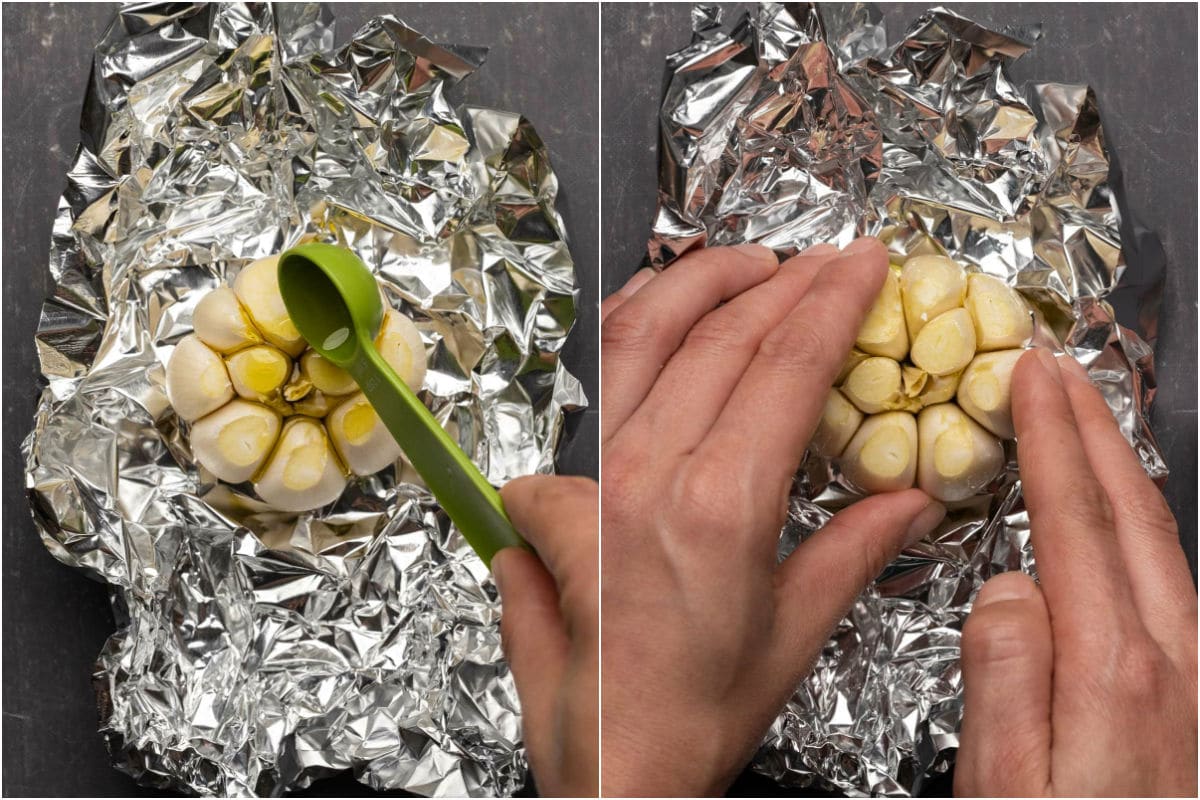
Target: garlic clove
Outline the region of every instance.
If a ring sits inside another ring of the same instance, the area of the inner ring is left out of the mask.
[[[1004,466],[1004,452],[1000,441],[975,422],[953,403],[943,403],[923,409],[918,416],[919,457],[918,462],[918,485],[927,494],[941,502],[955,502],[977,494],[999,475]]]
[[[351,393],[357,390],[358,386],[351,375],[322,356],[314,350],[309,350],[303,354],[301,362],[303,372],[314,387],[319,391],[331,396],[339,396]]]
[[[374,409],[361,392],[340,404],[329,416],[326,423],[337,452],[350,471],[357,475],[371,475],[392,464],[401,457],[402,451]]]
[[[395,309],[387,308],[380,330],[376,338],[376,347],[384,359],[404,382],[415,392],[422,388],[426,372],[426,355],[423,341],[418,330],[412,320]]]
[[[278,284],[277,267],[279,255],[253,261],[238,274],[233,285],[234,291],[256,326],[268,342],[293,357],[298,357],[307,345],[288,315]]]
[[[847,398],[861,411],[866,414],[875,414],[900,408],[905,404],[902,389],[902,373],[900,365],[890,358],[878,357],[869,357],[852,370],[841,388]]]
[[[975,330],[970,314],[963,308],[947,311],[925,324],[914,339],[911,354],[912,363],[934,376],[941,376],[960,371],[968,364],[975,354],[976,344]]]
[[[859,331],[856,346],[861,350],[871,355],[888,357],[898,361],[904,359],[909,350],[909,341],[905,321],[900,286],[899,270],[891,266],[879,295],[866,317]]]
[[[836,388],[831,390],[826,402],[824,410],[810,444],[815,453],[826,458],[837,458],[844,450],[863,420],[863,414]]]
[[[277,349],[268,345],[257,345],[239,351],[226,359],[226,363],[233,386],[238,395],[247,399],[263,401],[279,397],[281,389],[292,373],[292,365],[290,359],[283,353]]]
[[[957,390],[958,405],[973,419],[992,433],[1003,439],[1011,439],[1015,437],[1011,408],[1011,378],[1016,364],[1026,350],[1013,349],[978,354],[965,371]]]
[[[984,274],[971,274],[968,280],[966,307],[970,313],[976,333],[976,347],[981,352],[1019,348],[1028,344],[1033,335],[1033,321],[1030,309],[1021,294],[997,278]]]
[[[846,359],[841,370],[833,382],[835,386],[842,383],[853,369],[870,356],[857,348],[853,348]]]
[[[346,484],[345,477],[330,444],[323,425],[310,418],[301,416],[290,419],[286,424],[276,446],[255,486],[256,491],[265,502],[276,509],[287,512],[297,512],[315,509],[331,503],[340,496]]]
[[[917,400],[921,408],[953,400],[963,373],[955,372],[947,375],[935,376],[930,376],[918,395]]]
[[[334,401],[319,391],[314,390],[293,404],[293,408],[296,413],[316,418],[324,418],[333,407]]]
[[[250,480],[268,457],[280,431],[281,424],[279,415],[274,411],[261,405],[243,400],[233,400],[219,409],[197,421],[191,428],[190,444],[197,461],[221,480],[234,484]]]
[[[169,401],[179,417],[190,423],[217,409],[233,398],[234,390],[224,363],[219,355],[202,342],[197,335],[189,335],[180,341],[170,356],[166,370],[166,389]]]
[[[902,268],[900,281],[907,327],[910,338],[915,339],[922,328],[936,317],[947,311],[963,306],[967,287],[967,279],[965,271],[958,263],[944,256],[928,255],[910,258]]]
[[[198,303],[193,313],[193,324],[196,335],[204,342],[219,353],[228,354],[263,341],[261,336],[242,307],[235,292],[231,288],[222,286],[207,293]]]
[[[850,482],[867,493],[879,493],[903,490],[912,487],[916,476],[918,455],[917,425],[912,414],[900,411],[872,415],[864,421],[847,446],[839,461],[843,473]]]

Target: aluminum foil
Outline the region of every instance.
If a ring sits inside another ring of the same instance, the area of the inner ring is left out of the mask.
[[[1152,478],[1165,478],[1166,468],[1147,421],[1155,386],[1152,349],[1162,265],[1155,257],[1153,236],[1122,215],[1114,195],[1117,174],[1105,144],[1095,97],[1086,86],[1043,83],[1016,86],[1008,75],[1009,64],[1030,49],[1040,30],[992,31],[940,7],[919,16],[900,40],[891,45],[875,11],[860,5],[763,5],[725,28],[718,7],[694,7],[692,44],[668,57],[660,124],[659,203],[649,247],[649,262],[662,269],[693,248],[753,241],[787,255],[822,241],[844,246],[860,234],[881,236],[899,263],[911,254],[940,252],[1016,286],[1034,306],[1038,321],[1036,343],[1064,351],[1085,364]],[[787,785],[819,784],[855,794],[904,795],[918,792],[926,775],[945,770],[953,760],[961,718],[960,629],[975,593],[990,576],[1008,570],[1035,570],[1012,446],[1007,471],[985,494],[954,506],[935,535],[905,552],[857,601],[767,735],[753,763],[757,770]],[[796,478],[779,550],[782,558],[854,496],[833,464],[809,454]],[[1123,306],[1144,336],[1117,323],[1113,305]]]
[[[223,486],[197,465],[164,393],[164,363],[190,326],[197,299],[252,261],[311,237],[350,246],[377,274],[391,303],[414,318],[428,347],[429,372],[422,398],[496,485],[521,474],[552,471],[565,413],[586,404],[580,386],[557,358],[575,316],[576,282],[546,150],[531,125],[516,113],[456,106],[447,92],[483,63],[484,49],[435,45],[393,17],[376,18],[335,51],[332,15],[318,4],[161,4],[125,6],[97,47],[82,120],[82,142],[58,208],[49,258],[56,291],[44,307],[35,339],[46,384],[25,450],[29,496],[41,538],[57,558],[110,585],[118,626],[94,669],[103,733],[116,766],[148,785],[210,795],[274,795],[349,768],[363,784],[430,795],[510,795],[526,780],[519,705],[499,641],[497,593],[487,571],[410,469],[392,469],[353,482],[333,506],[299,516],[274,513],[242,486]]]

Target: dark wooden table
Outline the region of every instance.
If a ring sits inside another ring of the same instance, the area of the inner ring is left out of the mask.
[[[1151,420],[1172,472],[1164,492],[1176,516],[1194,576],[1196,571],[1197,245],[1196,6],[1181,4],[1088,4],[992,3],[980,5],[944,4],[982,23],[1006,25],[1044,24],[1043,39],[1011,69],[1015,79],[1090,84],[1096,92],[1108,144],[1119,156],[1124,176],[1124,206],[1159,235],[1169,261],[1156,353],[1159,389]],[[602,295],[615,291],[640,266],[655,206],[657,117],[665,55],[689,43],[691,4],[608,4],[602,9],[602,228],[605,268],[602,277]],[[927,6],[880,3],[892,42]],[[733,787],[734,794],[759,795],[780,793],[769,781],[747,774]],[[726,7],[726,20],[733,20],[747,4],[718,4]],[[931,794],[949,792],[949,781],[941,780],[928,787]]]
[[[4,310],[3,332],[7,345],[4,367],[4,518],[3,791],[5,795],[64,796],[115,796],[151,794],[111,768],[99,735],[90,676],[94,659],[114,626],[103,586],[54,561],[37,537],[24,494],[20,443],[30,429],[38,392],[33,336],[42,300],[50,291],[47,254],[53,216],[79,136],[79,117],[94,46],[111,20],[116,4],[11,4],[3,6]],[[598,210],[597,6],[590,4],[531,5],[486,3],[444,5],[347,3],[334,6],[340,44],[373,15],[393,13],[436,41],[490,46],[485,66],[466,81],[461,94],[468,103],[517,111],[529,118],[548,146],[562,188],[558,208],[567,222],[582,292],[577,325],[563,357],[594,403],[598,398],[597,330]],[[574,419],[570,438],[559,455],[563,472],[597,476],[598,414],[594,408]],[[308,794],[352,795],[372,793],[348,777],[318,782]]]

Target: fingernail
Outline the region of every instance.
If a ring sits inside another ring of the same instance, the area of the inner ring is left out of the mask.
[[[635,293],[659,273],[650,267],[647,267],[640,270],[623,286],[615,293],[619,296],[627,298],[631,296]]]
[[[932,500],[911,522],[906,534],[906,544],[910,545],[926,537],[933,532],[946,516],[946,508],[942,504]]]
[[[745,243],[737,245],[731,247],[732,250],[757,258],[765,259],[768,252],[778,265],[778,257],[772,249],[760,244]]]
[[[514,548],[505,548],[494,554],[491,564],[491,569],[493,580],[501,597],[505,594],[504,588],[506,579],[507,569],[504,565],[508,562],[508,558],[506,554],[509,550]]]
[[[1033,596],[1036,590],[1036,584],[1029,578],[1022,573],[1005,573],[1007,574],[994,577],[987,582],[977,595],[973,605],[976,609],[999,602],[1028,599]]]
[[[881,244],[875,237],[865,236],[857,239],[843,249],[841,253],[843,257],[848,256],[858,255],[881,246]]]
[[[1036,348],[1036,357],[1046,373],[1054,382],[1060,386],[1062,385],[1062,379],[1060,370],[1056,359],[1054,355],[1050,350],[1043,348]]]

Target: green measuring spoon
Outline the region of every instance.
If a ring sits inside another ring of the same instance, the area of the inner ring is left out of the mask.
[[[506,515],[499,494],[376,350],[374,340],[382,323],[384,311],[375,278],[353,251],[327,244],[310,242],[285,251],[278,261],[279,285],[287,311],[300,333],[320,355],[349,372],[437,500],[487,566],[498,550],[511,546],[526,546]]]

